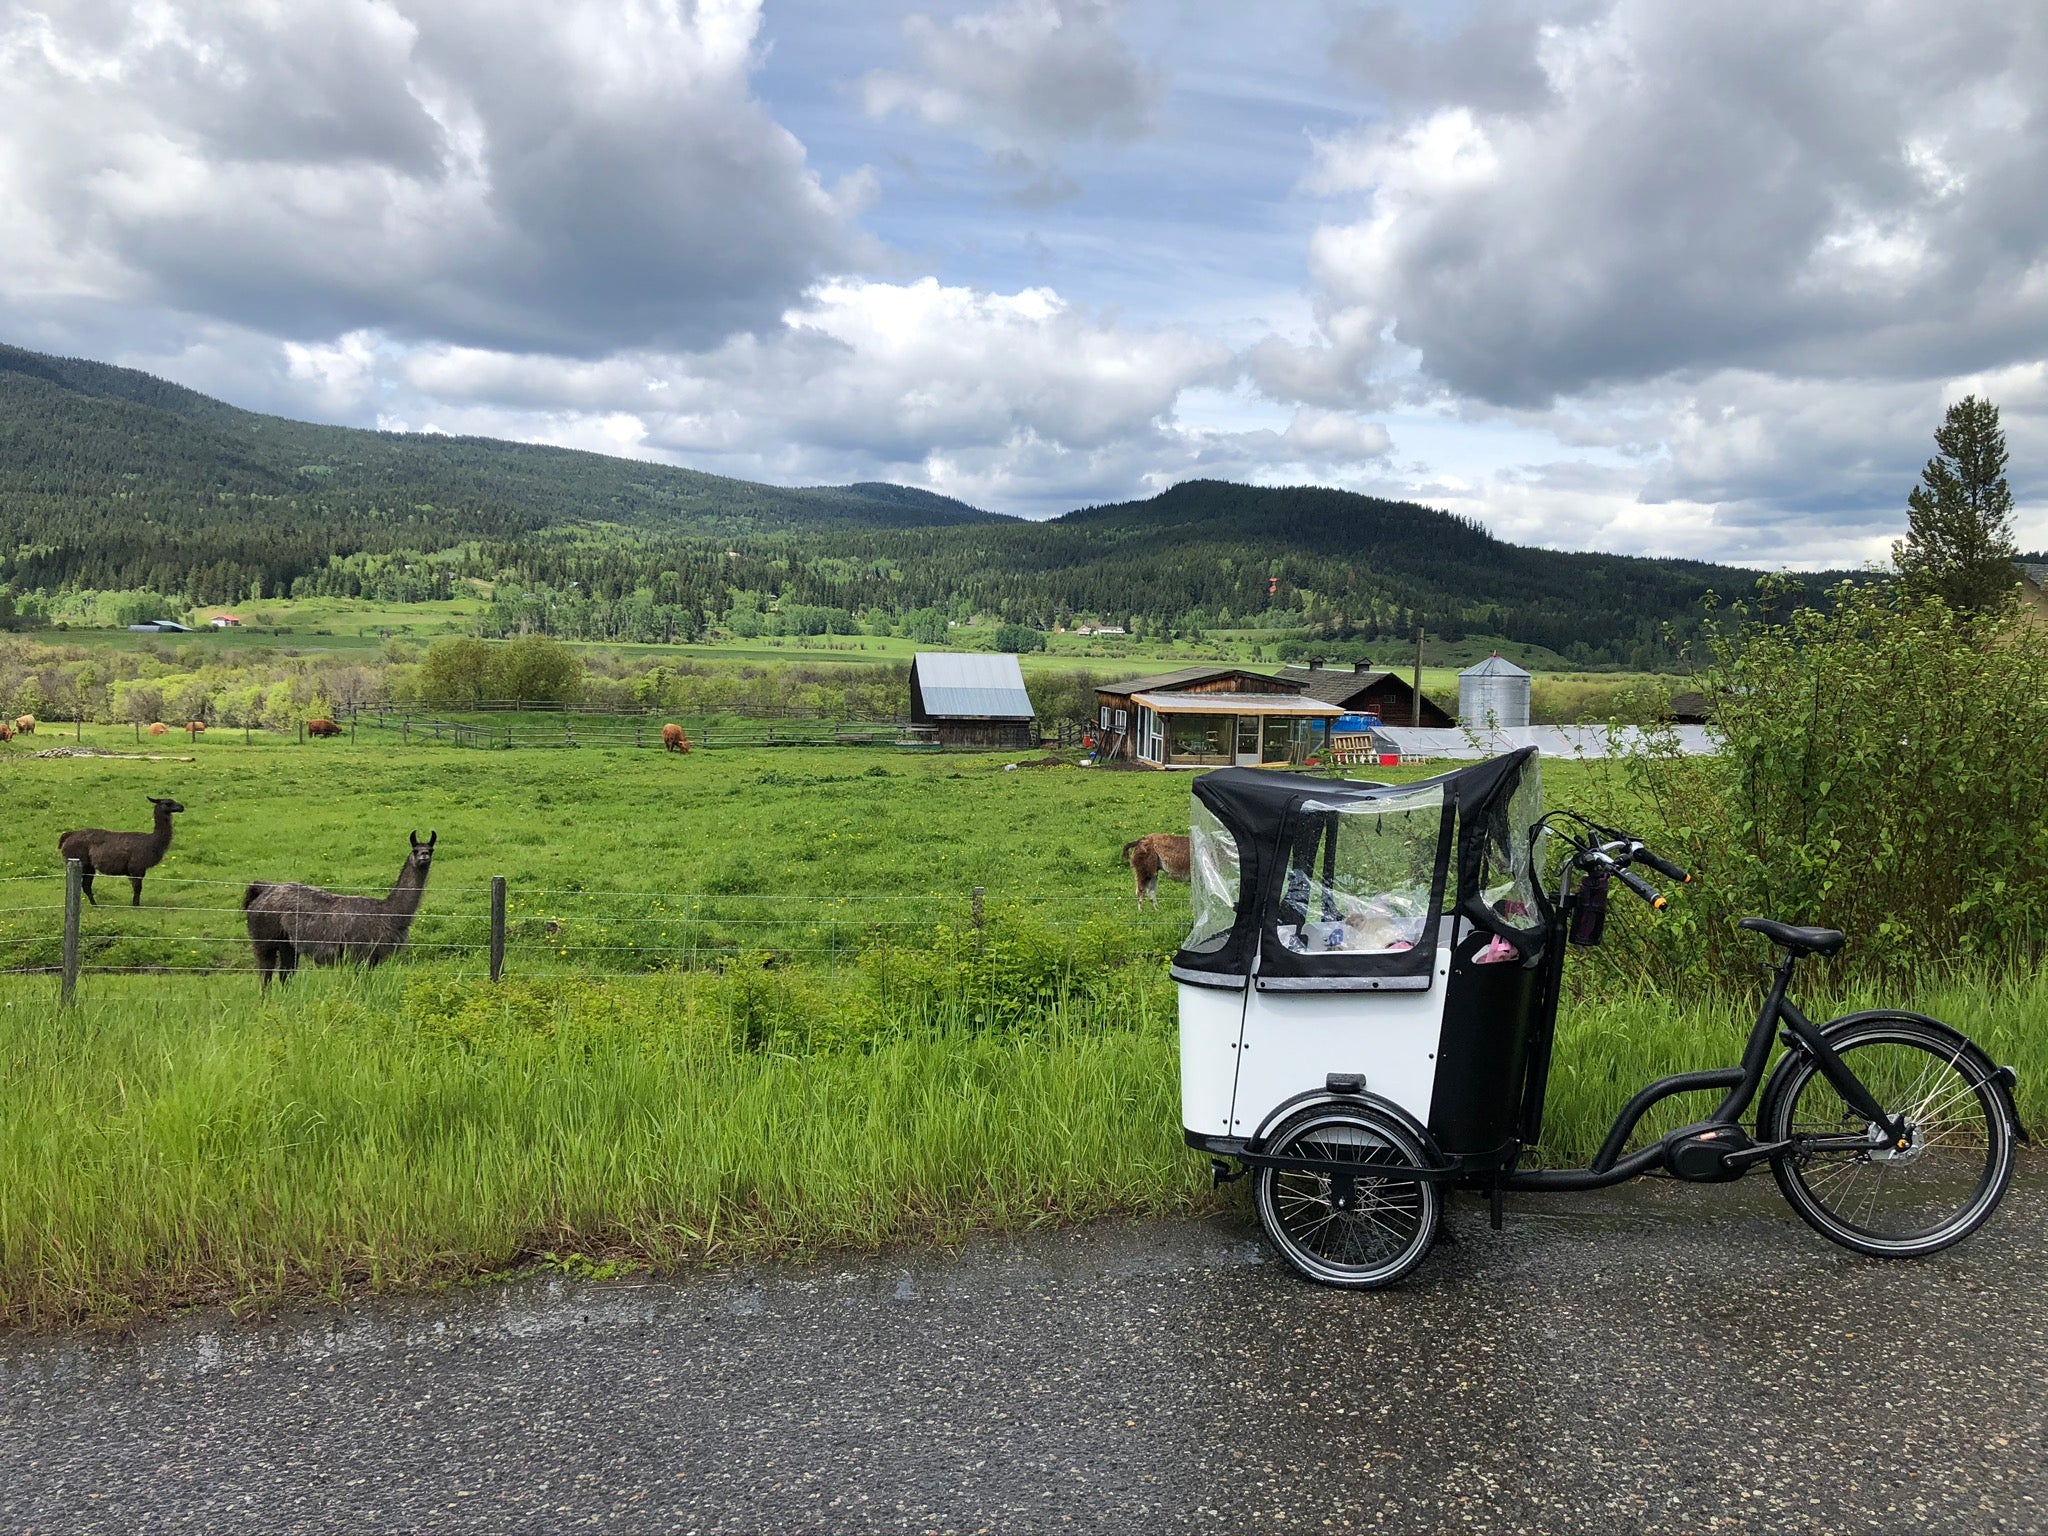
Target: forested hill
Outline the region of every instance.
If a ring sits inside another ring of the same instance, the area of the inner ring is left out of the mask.
[[[240,591],[260,576],[271,591],[350,552],[440,548],[477,538],[500,540],[571,524],[612,524],[649,536],[723,536],[847,525],[867,528],[1000,521],[953,499],[897,485],[782,488],[599,454],[480,438],[382,432],[312,424],[246,411],[138,371],[0,346],[0,550],[8,560],[0,578],[21,589],[64,586]]]
[[[1472,522],[1422,506],[1325,489],[1187,482],[1149,500],[1089,508],[1040,524],[990,515],[940,495],[890,484],[784,489],[603,455],[500,441],[319,426],[243,410],[136,371],[0,347],[0,596],[142,589],[199,605],[264,594],[332,595],[404,602],[474,589],[494,594],[486,626],[541,623],[584,638],[638,639],[802,625],[792,633],[884,623],[939,641],[949,620],[986,616],[1039,629],[1091,619],[1161,634],[1230,627],[1285,631],[1323,643],[1408,635],[1418,621],[1443,638],[1472,633],[1525,641],[1587,663],[1653,665],[1671,658],[1665,626],[1695,624],[1705,592],[1740,593],[1756,573],[1698,563],[1540,550],[1503,543]]]

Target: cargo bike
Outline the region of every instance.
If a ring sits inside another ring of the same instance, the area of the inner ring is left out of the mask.
[[[1599,942],[1613,885],[1663,906],[1638,866],[1683,883],[1689,875],[1626,834],[1565,811],[1545,814],[1534,747],[1400,786],[1251,769],[1222,769],[1194,780],[1191,837],[1192,929],[1171,965],[1178,986],[1184,1135],[1212,1157],[1219,1182],[1250,1176],[1257,1218],[1276,1250],[1305,1277],[1334,1286],[1372,1289],[1401,1279],[1430,1251],[1451,1188],[1483,1192],[1498,1228],[1506,1192],[1592,1190],[1650,1173],[1702,1184],[1729,1181],[1767,1164],[1791,1207],[1823,1236],[1865,1255],[1895,1259],[1933,1253],[1966,1237],[1992,1214],[2011,1181],[2020,1126],[2011,1073],[1954,1028],[1920,1014],[1882,1009],[1815,1023],[1786,994],[1799,960],[1839,952],[1842,933],[1750,917],[1741,922],[1781,952],[1739,1065],[1660,1078],[1629,1098],[1586,1168],[1523,1167],[1540,1136],[1567,947]],[[1674,1094],[1721,1092],[1710,1114],[1628,1152],[1630,1136],[1650,1108]],[[1546,832],[1558,865],[1546,886]]]

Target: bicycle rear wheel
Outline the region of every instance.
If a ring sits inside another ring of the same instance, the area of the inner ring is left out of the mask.
[[[1419,1139],[1394,1117],[1373,1108],[1324,1104],[1306,1109],[1283,1123],[1266,1145],[1268,1154],[1358,1166],[1347,1194],[1330,1174],[1259,1167],[1254,1183],[1254,1203],[1267,1237],[1292,1267],[1313,1281],[1342,1288],[1369,1289],[1393,1284],[1423,1259],[1434,1240],[1442,1212],[1442,1193],[1435,1181],[1372,1172],[1375,1166],[1421,1168],[1429,1157]]]
[[[1759,1138],[1770,1143],[1791,1138],[1860,1138],[1861,1146],[1796,1149],[1772,1160],[1780,1191],[1798,1214],[1824,1236],[1859,1253],[1882,1258],[1916,1257],[1944,1249],[1975,1231],[1995,1210],[2013,1177],[2016,1114],[2006,1088],[1961,1037],[1909,1016],[1877,1016],[1828,1027],[1825,1038],[1888,1114],[1906,1120],[1908,1146],[1897,1148],[1870,1119],[1851,1108],[1809,1055],[1796,1051],[1779,1064],[1759,1109]]]

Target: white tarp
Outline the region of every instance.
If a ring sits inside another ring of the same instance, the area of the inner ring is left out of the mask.
[[[1481,760],[1533,745],[1545,756],[1567,758],[1601,758],[1634,750],[1648,736],[1654,744],[1673,740],[1681,753],[1688,755],[1710,754],[1719,750],[1719,743],[1708,726],[1682,725],[1647,730],[1633,726],[1582,725],[1578,726],[1462,727],[1444,728],[1381,726],[1372,730],[1372,737],[1403,757],[1454,760]]]

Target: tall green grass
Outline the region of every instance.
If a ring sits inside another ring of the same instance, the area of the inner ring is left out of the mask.
[[[550,1252],[668,1265],[1137,1213],[1191,1212],[1211,1202],[1205,1161],[1181,1145],[1172,988],[1153,966],[1061,975],[997,956],[947,982],[905,956],[850,976],[747,969],[607,982],[533,980],[494,988],[422,968],[305,974],[285,998],[257,1004],[245,980],[96,979],[67,1013],[45,979],[18,980],[0,1007],[0,1321],[32,1325],[81,1320],[199,1299],[236,1301],[410,1286],[501,1270]],[[1680,1009],[1640,996],[1574,1008],[1561,1027],[1545,1152],[1557,1160],[1587,1156],[1623,1098],[1656,1073],[1732,1061],[1742,1036],[1739,1006]],[[1966,1029],[2019,1071],[2023,1113],[2048,1124],[2048,981],[1945,986],[1913,1001]]]

